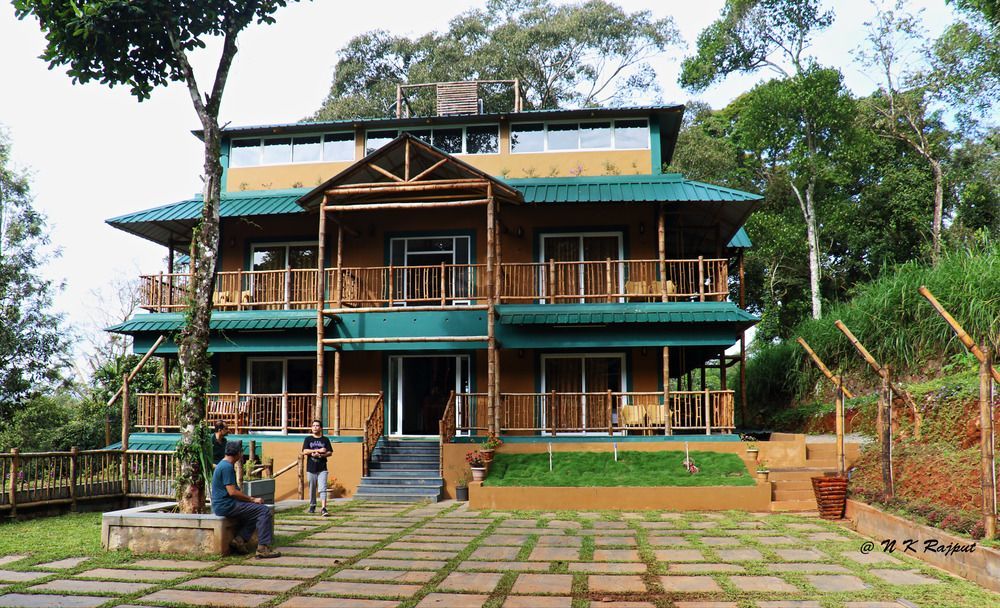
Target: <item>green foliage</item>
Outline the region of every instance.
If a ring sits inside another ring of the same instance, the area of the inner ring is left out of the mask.
[[[387,116],[396,100],[396,84],[482,79],[519,79],[527,108],[553,108],[568,105],[586,106],[624,102],[656,90],[656,74],[647,59],[680,42],[672,18],[654,19],[649,11],[628,12],[606,0],[592,0],[580,4],[558,5],[548,0],[489,0],[484,9],[473,9],[453,17],[447,30],[410,38],[376,29],[353,38],[339,52],[330,93],[314,118],[318,120]],[[482,92],[487,111],[509,111],[513,104],[510,87],[486,86]],[[414,92],[409,105],[416,115],[433,114],[433,92]]]
[[[549,472],[549,454],[496,454],[483,486],[553,486],[560,487],[681,486],[754,485],[742,460],[734,454],[691,451],[690,456],[700,471],[695,474],[689,473],[683,464],[685,456],[684,451],[644,452],[619,450],[617,463],[612,452],[557,452],[553,454],[553,471]]]
[[[62,325],[62,317],[50,311],[55,285],[40,276],[40,269],[48,258],[45,251],[49,243],[45,217],[34,208],[27,175],[12,166],[10,142],[5,132],[0,129],[0,422],[7,420],[26,402],[41,391],[50,390],[62,383],[65,370],[69,366],[68,353],[69,343]]]
[[[856,288],[850,301],[832,307],[822,319],[805,321],[794,328],[790,335],[803,337],[834,372],[860,375],[868,372],[868,367],[840,331],[835,328],[834,321],[840,319],[870,351],[876,359],[901,373],[925,373],[933,366],[940,366],[951,357],[965,350],[950,328],[916,290],[925,285],[975,339],[986,342],[995,351],[1000,345],[1000,244],[993,242],[979,248],[945,252],[936,266],[910,261],[882,274],[880,278]],[[786,341],[764,344],[755,349],[748,363],[747,374],[750,400],[775,410],[787,405],[794,399],[804,399],[817,388],[821,376],[791,337]]]

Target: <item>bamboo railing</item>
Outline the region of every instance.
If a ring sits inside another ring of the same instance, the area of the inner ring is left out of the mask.
[[[378,441],[382,437],[384,430],[384,411],[382,394],[380,393],[375,405],[365,423],[363,439],[363,475],[367,476],[369,472],[369,461]]]
[[[444,445],[452,440],[456,433],[456,422],[455,407],[456,395],[455,391],[451,391],[439,424],[439,468],[441,476],[444,477]]]
[[[343,393],[339,394],[340,426],[341,431],[361,431],[365,430],[365,424],[375,407],[380,403],[381,393],[374,392],[372,393]],[[329,405],[328,410],[329,411],[327,428],[333,428],[332,418],[333,406],[336,395],[327,393],[324,397]]]
[[[734,428],[734,391],[707,391],[671,391],[669,417],[663,409],[663,392],[612,392],[562,393],[553,391],[546,393],[501,393],[499,397],[501,432],[535,432],[556,435],[560,433],[591,433],[622,434],[632,432],[669,434],[674,431],[731,432]],[[478,421],[480,409],[485,412],[485,394],[457,394],[456,399],[456,432],[480,431],[484,428]]]
[[[722,301],[728,297],[728,259],[695,258],[665,261],[666,283],[662,282],[659,260],[620,260],[518,263],[500,263],[499,303],[643,302],[660,301],[666,296],[667,301]],[[384,266],[329,268],[325,270],[325,306],[359,308],[405,306],[440,306],[486,304],[487,292],[485,264],[439,264],[422,266]],[[268,271],[227,271],[218,273],[213,301],[216,310],[314,309],[319,295],[318,272],[314,269],[289,269]],[[141,275],[141,307],[152,311],[165,312],[184,309],[190,274]]]
[[[206,421],[224,420],[235,432],[254,431],[303,432],[310,430],[315,394],[251,394],[235,392],[209,394],[206,409]],[[136,427],[151,432],[170,431],[178,429],[177,409],[180,402],[180,393],[140,393],[135,396],[138,405]]]

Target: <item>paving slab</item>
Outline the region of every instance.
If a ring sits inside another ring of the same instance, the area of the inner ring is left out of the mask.
[[[190,588],[194,587],[260,593],[284,593],[302,583],[297,580],[263,579],[213,577],[201,577],[183,583],[177,587],[182,588]]]
[[[774,553],[783,560],[797,562],[820,561],[828,558],[827,555],[813,549],[775,549]]]
[[[710,576],[681,576],[660,576],[659,580],[664,589],[667,593],[680,592],[718,592],[722,590],[714,579]]]
[[[297,579],[301,580],[313,578],[323,573],[326,568],[306,567],[300,567],[294,568],[244,564],[230,565],[215,571],[219,574],[228,574],[275,578]]]
[[[648,536],[647,538],[649,543],[654,546],[686,546],[690,545],[690,541],[682,536],[671,535],[673,536]]]
[[[768,564],[769,569],[779,572],[804,572],[827,573],[850,573],[851,571],[843,566],[835,564],[813,563],[779,563],[777,564]]]
[[[727,547],[741,544],[740,539],[733,537],[702,537],[699,541],[708,546],[718,546]]]
[[[617,562],[569,562],[568,566],[569,572],[593,573],[616,574],[633,574],[646,572],[647,567],[645,563]]]
[[[806,538],[811,541],[818,542],[846,542],[852,540],[851,538],[834,532],[819,532],[806,535]]]
[[[337,572],[331,579],[338,580],[370,581],[400,583],[426,583],[434,577],[436,573],[429,571],[383,570],[361,569],[347,569]]]
[[[454,572],[450,574],[439,584],[438,589],[444,591],[491,593],[494,589],[502,577],[501,573],[482,573],[460,572]]]
[[[775,601],[757,601],[757,608],[821,608],[821,603],[813,600],[779,600]],[[901,608],[898,604],[896,608]]]
[[[691,573],[744,572],[745,568],[743,566],[735,564],[711,563],[677,563],[668,565],[668,571],[672,573]]]
[[[511,560],[516,559],[521,547],[497,546],[481,546],[475,550],[470,554],[469,559],[476,560],[485,560],[489,561],[496,560]]]
[[[52,595],[42,594],[6,594],[0,596],[0,606],[7,608],[93,608],[113,599],[112,597]]]
[[[524,595],[533,594],[566,595],[572,592],[573,575],[568,574],[519,574],[512,587],[510,593]]]
[[[121,582],[95,581],[70,579],[50,581],[46,583],[30,587],[30,591],[80,593],[130,594],[146,590],[155,586],[154,584],[138,582]]]
[[[875,551],[866,554],[859,551],[851,551],[849,552],[843,552],[842,555],[860,564],[868,565],[873,564],[902,564],[901,560],[887,553],[879,551]]]
[[[596,546],[600,547],[605,546],[631,546],[633,547],[637,545],[637,539],[633,536],[595,536],[594,540]]]
[[[445,537],[435,535],[415,534],[409,534],[400,539],[408,542],[419,542],[436,544],[440,543],[457,542],[461,542],[468,543],[475,539],[475,535],[450,534]],[[497,537],[503,535],[492,535],[486,539],[488,544],[520,544],[523,540],[516,543],[501,543],[496,541]]]
[[[357,561],[353,567],[370,568],[384,568],[418,570],[437,570],[442,568],[446,565],[446,561],[424,560],[410,561],[406,560],[377,558],[370,557]]]
[[[593,556],[593,561],[616,562],[635,562],[640,561],[639,552],[634,549],[595,549]]]
[[[592,522],[592,528],[600,530],[625,530],[629,529],[629,525],[625,522],[617,521],[609,521],[602,520]]]
[[[0,556],[0,566],[8,564],[19,561],[28,557],[28,555],[20,554],[15,555]]]
[[[763,560],[763,556],[757,549],[720,549],[715,552],[721,561],[756,561]]]
[[[398,601],[345,598],[295,596],[280,604],[278,608],[395,608],[399,603]]]
[[[845,574],[820,574],[818,575],[805,575],[805,580],[811,584],[817,589],[822,592],[844,592],[863,591],[869,587],[859,578],[853,575]]]
[[[342,551],[324,547],[300,546],[281,546],[279,550],[284,556],[303,556],[326,557],[331,557],[331,553],[339,553]],[[350,553],[357,553],[357,551],[350,551]]]
[[[591,592],[604,593],[628,593],[630,592],[641,593],[648,591],[641,576],[631,575],[588,575],[588,588]]]
[[[578,529],[582,528],[582,524],[576,521],[560,520],[550,520],[547,525],[549,528],[564,529]],[[601,522],[595,522],[595,528],[597,528],[596,523],[603,523]]]
[[[704,556],[701,551],[694,549],[658,549],[653,551],[657,560],[663,562],[685,562],[704,561]]]
[[[578,536],[540,536],[535,546],[544,547],[553,547],[578,548],[582,546],[583,538]]]
[[[572,604],[572,597],[545,596],[534,596],[530,597],[520,596],[508,596],[502,606],[502,608],[571,608]]]
[[[798,540],[787,536],[760,536],[755,539],[760,543],[766,545],[780,545],[795,544],[799,542]]]
[[[421,589],[421,585],[409,584],[397,584],[375,583],[340,581],[321,581],[308,589],[306,593],[317,594],[364,596],[379,598],[396,598],[403,599],[411,597]]]
[[[738,604],[735,602],[719,601],[703,601],[697,600],[695,601],[678,601],[673,604],[676,608],[738,608]]]
[[[388,550],[384,549],[378,551],[372,555],[372,557],[384,559],[441,560],[448,560],[456,556],[460,552],[456,551],[422,551],[400,550]]]
[[[489,598],[489,595],[473,594],[431,593],[422,599],[416,608],[481,608]]]
[[[190,560],[154,559],[143,559],[126,565],[130,567],[170,570],[184,570],[193,571],[212,567],[217,565],[217,562],[212,561]]]
[[[802,532],[822,531],[826,529],[822,526],[817,524],[809,523],[789,523],[785,526],[791,529]]]
[[[18,583],[23,582],[27,582],[49,576],[56,573],[52,572],[25,572],[0,570],[0,582]]]
[[[880,569],[868,569],[869,573],[890,584],[897,585],[928,585],[941,583],[941,581],[921,574],[916,570]]]
[[[897,602],[866,601],[865,601],[857,601],[853,602],[848,602],[844,604],[844,608],[901,608],[901,604]]]
[[[457,569],[461,571],[480,570],[504,572],[547,572],[549,569],[549,563],[545,562],[519,562],[497,561],[466,561],[459,564]]]
[[[91,559],[90,557],[72,557],[51,562],[34,565],[33,568],[62,570],[71,569]]]
[[[772,576],[732,576],[729,580],[734,586],[743,591],[768,592],[766,593],[779,592],[799,592],[798,588],[786,582],[780,578]]]
[[[579,549],[572,548],[548,547],[537,546],[532,551],[528,559],[531,561],[573,561],[579,559]]]
[[[89,578],[114,579],[130,581],[153,582],[167,581],[191,574],[186,571],[163,571],[145,570],[147,571],[107,568],[96,568],[76,574],[73,578]]]
[[[302,566],[328,568],[340,564],[344,560],[333,557],[315,557],[292,555],[282,555],[281,557],[266,559],[268,560],[254,560],[261,565],[280,567],[297,567]]]
[[[167,589],[139,598],[138,602],[147,603],[171,603],[198,606],[215,606],[225,608],[253,608],[271,600],[273,596],[252,594],[181,590]]]
[[[654,604],[650,602],[640,601],[627,601],[629,600],[618,601],[602,599],[598,601],[593,601],[589,603],[590,608],[655,608]]]

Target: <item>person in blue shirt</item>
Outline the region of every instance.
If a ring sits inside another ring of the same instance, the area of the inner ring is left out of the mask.
[[[217,465],[213,474],[211,486],[211,506],[215,515],[236,519],[239,523],[239,528],[230,546],[236,553],[248,554],[247,544],[256,528],[258,539],[256,557],[261,559],[279,557],[280,553],[272,549],[273,517],[271,509],[263,503],[263,499],[250,497],[243,493],[237,483],[234,465],[242,459],[243,449],[241,441],[229,441],[225,447],[225,456]]]

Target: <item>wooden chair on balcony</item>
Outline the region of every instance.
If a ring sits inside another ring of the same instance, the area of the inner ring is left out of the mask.
[[[664,405],[656,403],[649,403],[644,406],[646,415],[647,425],[654,428],[651,432],[655,435],[657,427],[665,429],[667,421],[667,415]]]
[[[222,309],[234,308],[239,304],[248,304],[252,302],[252,294],[250,290],[237,291],[217,291],[213,292],[213,306]]]
[[[625,286],[626,300],[632,302],[652,302],[659,301],[662,295],[661,290],[661,282],[655,280],[651,281],[626,281]],[[666,291],[668,296],[675,294],[676,290],[674,283],[669,280],[666,283]]]
[[[619,419],[623,428],[627,431],[630,429],[640,429],[645,426],[645,413],[642,407],[637,405],[622,405],[619,410]]]
[[[207,421],[210,425],[216,421],[224,421],[231,430],[235,433],[239,433],[242,426],[243,413],[240,404],[234,399],[220,399],[209,401],[207,412]]]

